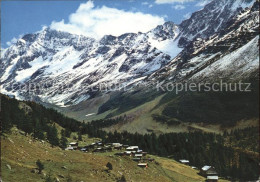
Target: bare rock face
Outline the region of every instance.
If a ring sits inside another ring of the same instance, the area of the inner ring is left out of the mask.
[[[206,39],[218,32],[226,28],[229,22],[234,16],[238,14],[244,9],[253,5],[254,0],[214,0],[206,5],[203,9],[192,14],[192,15],[189,19],[185,20],[180,24],[180,28],[181,32],[180,37],[179,46],[184,47],[191,41],[195,38],[201,38]]]

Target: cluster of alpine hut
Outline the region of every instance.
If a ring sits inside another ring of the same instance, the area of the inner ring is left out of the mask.
[[[132,157],[132,160],[138,162],[137,166],[147,168],[148,166],[148,162],[153,162],[154,160],[153,158],[147,157],[147,152],[145,152],[142,150],[137,146],[131,146],[125,145],[118,143],[113,143],[113,145],[117,147],[120,150],[124,149],[126,151],[115,153],[115,155],[122,156],[127,156]]]
[[[79,150],[83,152],[110,152],[114,150],[120,150],[120,151],[124,150],[123,152],[119,152],[115,153],[115,155],[120,156],[127,156],[132,157],[132,160],[138,162],[137,166],[145,168],[149,167],[148,166],[148,162],[153,162],[154,160],[153,158],[147,157],[147,152],[145,152],[142,150],[137,146],[131,146],[118,143],[110,143],[104,144],[103,142],[99,141],[83,147],[79,147],[78,144],[78,142],[71,142],[65,150]]]
[[[205,177],[207,182],[217,182],[218,180],[218,175],[214,167],[213,166],[209,166],[207,165],[205,166],[204,166],[201,168],[199,173],[200,175]],[[183,164],[189,165],[189,160],[181,159],[183,160],[178,160]],[[192,166],[190,166],[194,169],[196,169],[196,167]]]

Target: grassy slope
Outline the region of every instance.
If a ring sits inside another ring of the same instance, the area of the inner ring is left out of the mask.
[[[157,134],[169,132],[186,132],[190,130],[199,130],[207,132],[222,133],[224,129],[218,124],[210,124],[200,123],[184,122],[178,125],[173,125],[171,126],[157,122],[152,118],[152,114],[161,114],[167,103],[167,102],[163,104],[159,104],[164,96],[164,95],[157,97],[153,100],[133,109],[121,114],[122,115],[127,114],[125,115],[129,116],[133,118],[127,123],[123,125],[122,124],[118,124],[105,129],[107,131],[123,131],[125,130],[133,133],[137,132],[142,134],[149,133],[150,130]],[[252,119],[239,121],[235,127],[224,128],[229,131],[232,129],[242,129],[250,126],[254,126],[258,127],[259,123],[257,118]]]
[[[186,132],[190,130],[199,130],[209,132],[222,133],[223,129],[219,123],[223,122],[221,121],[206,125],[203,119],[199,120],[194,119],[206,112],[208,114],[205,118],[211,118],[215,119],[225,112],[226,117],[238,116],[233,118],[238,122],[239,123],[235,126],[226,127],[227,130],[238,128],[242,129],[251,126],[258,126],[258,120],[257,116],[247,117],[246,121],[234,118],[242,118],[238,113],[243,113],[243,109],[245,104],[244,101],[249,99],[247,106],[254,107],[257,98],[254,98],[256,91],[250,95],[244,96],[234,96],[228,101],[229,95],[214,95],[196,94],[192,93],[188,98],[172,93],[168,93],[163,95],[157,95],[152,92],[146,94],[142,91],[128,95],[121,95],[114,94],[114,96],[109,98],[109,94],[105,96],[85,101],[75,106],[72,106],[64,109],[63,113],[80,121],[84,120],[87,121],[104,118],[108,115],[117,116],[126,114],[130,118],[128,123],[124,124],[125,125],[119,124],[105,129],[108,131],[122,131],[126,130],[133,133],[137,132],[142,134],[151,132],[152,131],[157,134],[169,132]],[[180,107],[180,111],[182,111],[181,118],[185,118],[187,116],[186,120],[180,124],[171,126],[157,122],[152,118],[152,114],[163,115],[173,119],[174,112]],[[97,113],[101,105],[102,108],[105,102],[105,110],[99,114],[86,117],[85,114]],[[229,109],[223,110],[222,105],[229,105]],[[207,100],[212,100],[212,97],[214,101],[208,105]],[[221,102],[217,102],[219,97],[223,98]],[[200,105],[204,105],[203,109]],[[222,108],[220,113],[219,108]],[[234,108],[231,111],[230,108]]]
[[[47,107],[54,108],[62,113],[67,116],[71,118],[73,118],[79,121],[88,120],[88,121],[96,119],[98,119],[106,117],[106,115],[110,113],[111,111],[106,112],[99,115],[94,115],[98,112],[98,110],[99,106],[103,104],[109,100],[110,96],[109,94],[105,94],[102,96],[98,96],[94,98],[81,102],[79,104],[72,106],[61,108],[53,105],[41,103]],[[93,114],[94,112],[95,114],[90,116],[86,117],[86,115],[91,114]]]
[[[2,167],[2,179],[6,182],[20,181],[21,182],[25,181],[27,182],[44,181],[43,175],[31,173],[31,170],[36,167],[35,163],[38,158],[44,163],[45,168],[43,172],[46,174],[51,170],[52,175],[59,178],[62,182],[66,180],[57,175],[61,175],[66,178],[69,173],[73,180],[74,181],[115,181],[124,174],[128,182],[129,181],[202,181],[205,179],[198,175],[197,171],[188,166],[183,165],[173,160],[153,156],[159,164],[149,163],[149,168],[145,169],[137,167],[137,163],[133,161],[128,157],[121,157],[113,156],[114,152],[94,154],[90,153],[83,153],[79,151],[64,151],[56,147],[52,148],[48,143],[42,143],[27,136],[21,135],[18,130],[13,130],[12,134],[8,134],[6,137],[1,138],[1,149],[2,153],[1,157]],[[105,171],[107,162],[111,162],[113,166],[113,170],[109,173]],[[94,141],[96,139],[89,139],[84,135],[83,139],[87,143]],[[7,164],[11,166],[11,170],[7,169]],[[62,169],[62,166],[66,166],[68,169]]]
[[[155,110],[153,110],[154,108],[159,102],[162,97],[161,95],[153,100],[133,109],[122,114],[121,115],[125,114],[131,118],[128,123],[127,123],[123,125],[119,124],[106,129],[108,131],[115,131],[113,130],[121,131],[126,130],[133,133],[137,132],[143,134],[148,132],[148,130],[155,132],[155,133],[170,132],[174,130],[177,131],[186,131],[185,129],[181,128],[176,128],[170,127],[164,124],[159,123],[153,120],[152,118],[152,114],[155,113],[160,113],[162,108],[163,107],[158,108]]]

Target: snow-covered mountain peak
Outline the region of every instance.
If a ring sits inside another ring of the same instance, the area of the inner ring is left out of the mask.
[[[127,33],[117,37],[109,35],[105,36],[100,40],[95,40],[91,38],[45,28],[41,31],[34,34],[28,34],[24,36],[14,45],[7,49],[5,54],[1,57],[1,70],[0,74],[1,80],[1,92],[15,95],[19,95],[25,98],[30,95],[25,91],[16,90],[12,88],[13,83],[23,84],[36,83],[41,84],[60,81],[66,85],[73,85],[75,91],[71,92],[67,89],[62,91],[63,96],[59,96],[57,88],[51,88],[42,95],[42,93],[38,95],[42,100],[63,106],[69,103],[77,103],[78,101],[75,95],[84,95],[85,100],[92,94],[87,91],[79,89],[81,87],[98,87],[99,84],[104,83],[111,85],[119,83],[130,84],[157,70],[168,63],[173,58],[160,46],[165,45],[165,41],[157,40],[162,44],[152,44],[149,40],[153,34],[145,33]],[[165,38],[173,42],[172,33]],[[170,30],[166,23],[162,31]],[[157,41],[155,35],[151,40]]]
[[[152,37],[152,38],[161,40],[162,41],[168,39],[174,39],[178,36],[179,32],[179,30],[178,26],[174,24],[175,23],[168,21],[170,22],[165,22],[163,25],[159,25],[154,29],[149,32]]]
[[[206,38],[196,37],[186,45],[182,52],[169,63],[168,65],[152,74],[148,80],[157,80],[163,78],[167,83],[167,80],[176,81],[186,81],[191,78],[193,79],[200,80],[207,79],[207,81],[219,79],[219,76],[223,77],[227,79],[233,78],[233,80],[245,79],[255,74],[259,68],[259,45],[257,41],[259,38],[259,5],[256,1],[251,7],[243,9],[237,13],[228,20],[226,20],[225,28],[217,32],[212,36]]]
[[[189,19],[183,21],[179,26],[181,31],[179,44],[180,48],[185,46],[191,41],[195,38],[199,37],[204,39],[208,38],[226,27],[229,20],[244,9],[250,7],[254,4],[255,0],[213,0],[208,4],[201,10],[193,13]]]
[[[99,40],[87,37],[54,30],[47,28],[35,33],[25,35],[17,41],[18,42],[5,50],[1,56],[0,69],[0,84],[1,92],[6,94],[15,95],[21,99],[29,99],[32,97],[37,100],[61,106],[73,105],[95,96],[99,91],[99,84],[114,85],[122,85],[132,87],[139,82],[146,83],[164,78],[176,78],[185,79],[187,75],[191,75],[203,69],[218,59],[220,54],[228,54],[238,48],[246,44],[255,36],[257,28],[259,24],[257,12],[259,12],[259,8],[245,9],[253,4],[254,1],[242,0],[213,0],[201,10],[192,14],[191,18],[177,25],[172,22],[167,22],[145,33],[128,33],[118,36],[106,35]],[[30,83],[44,85],[47,89],[42,92],[39,91],[31,93],[26,90],[20,90],[13,84],[24,85],[32,84]],[[239,38],[234,44],[233,36]],[[90,88],[98,88],[94,93]],[[229,45],[228,49],[222,48]]]

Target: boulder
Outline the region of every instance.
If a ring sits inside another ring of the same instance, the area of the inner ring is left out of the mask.
[[[33,169],[32,168],[31,173],[38,173],[38,170],[37,169]]]
[[[10,165],[8,163],[6,166],[10,171],[12,169]]]

